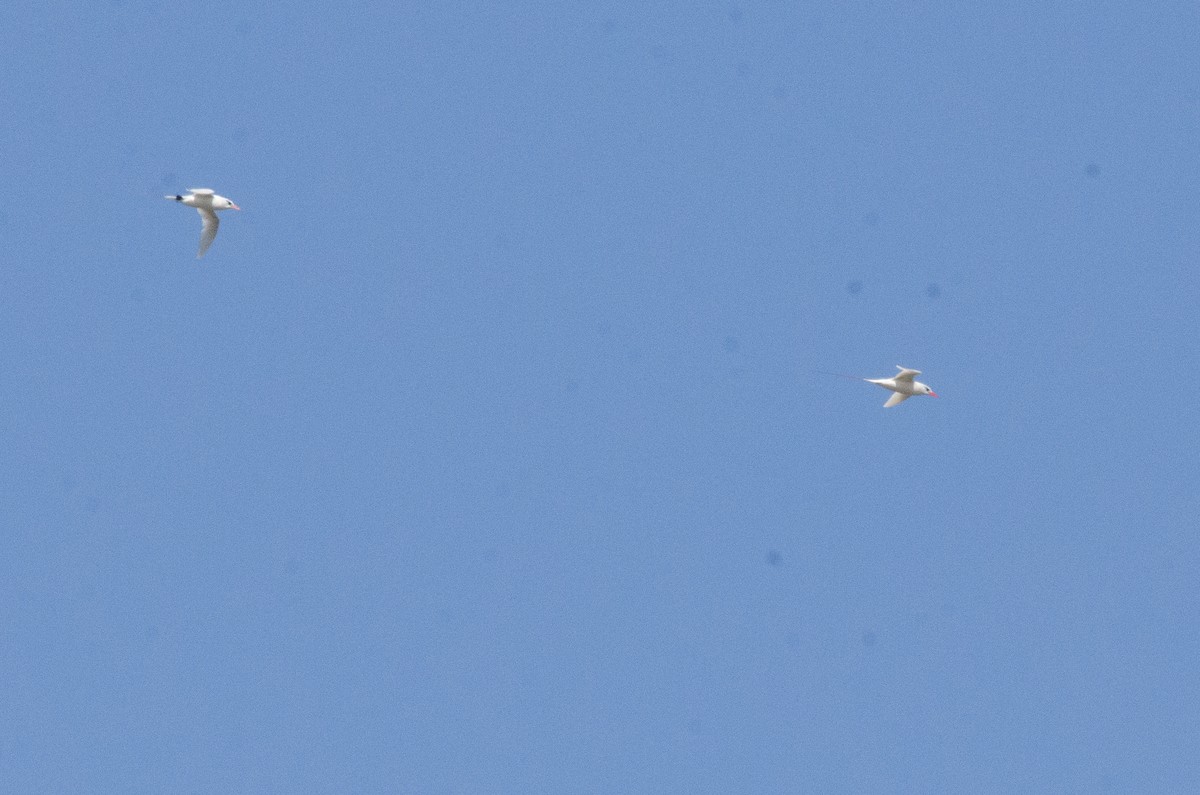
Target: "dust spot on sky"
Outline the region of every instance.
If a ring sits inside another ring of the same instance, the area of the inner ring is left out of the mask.
[[[145,294],[142,288],[133,288],[130,293],[130,299],[136,303],[142,303],[145,298]]]
[[[563,386],[564,393],[571,394],[578,392],[580,387],[580,382],[576,379],[572,378],[566,380]]]
[[[1097,178],[1101,172],[1100,166],[1094,162],[1089,162],[1086,166],[1085,171],[1088,177],[1093,178]]]
[[[941,293],[940,286],[936,283],[929,283],[925,290],[927,296],[932,299],[936,299],[940,297]]]
[[[878,226],[880,219],[878,212],[869,212],[863,215],[862,222],[869,227],[874,227]]]
[[[236,142],[245,142],[248,138],[248,131],[243,127],[236,127],[232,134],[232,139]]]
[[[769,550],[766,556],[766,559],[769,565],[778,567],[782,562],[782,554],[777,550]]]
[[[741,22],[744,17],[744,13],[740,8],[733,6],[728,9],[728,17],[734,24]]]
[[[167,172],[162,175],[161,180],[161,184],[166,185],[173,185],[177,180],[177,175],[173,172]]]
[[[778,83],[772,91],[772,95],[775,100],[780,101],[785,100],[788,95],[788,91],[787,87]]]
[[[865,631],[862,636],[862,644],[867,647],[873,647],[877,642],[877,634],[871,630]]]
[[[668,53],[666,47],[662,45],[655,45],[650,48],[650,54],[653,60],[662,65],[668,61]]]
[[[863,290],[864,286],[862,282],[858,280],[853,280],[847,283],[846,288],[847,292],[852,295],[859,295]]]
[[[739,60],[736,65],[736,72],[739,77],[744,77],[748,76],[751,70],[749,62],[745,60]]]
[[[729,353],[734,353],[738,351],[740,347],[740,343],[737,337],[730,335],[724,338],[723,343],[724,350]]]

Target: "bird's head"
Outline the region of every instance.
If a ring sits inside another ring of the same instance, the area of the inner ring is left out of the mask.
[[[928,386],[918,382],[916,385],[919,393],[928,396],[935,397],[939,396]]]
[[[232,209],[241,211],[239,207],[231,200],[221,197],[220,202],[220,209]]]

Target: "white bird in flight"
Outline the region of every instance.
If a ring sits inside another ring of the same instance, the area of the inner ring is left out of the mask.
[[[860,380],[877,385],[895,392],[884,405],[885,408],[890,408],[915,395],[925,395],[933,397],[938,397],[930,387],[920,382],[914,381],[914,376],[919,375],[920,371],[896,365],[900,372],[891,378],[871,379],[839,373],[831,373],[824,371],[818,371],[829,375],[833,375],[854,380]]]
[[[894,407],[910,397],[917,395],[937,396],[929,386],[914,380],[914,376],[922,374],[918,370],[910,369],[897,365],[900,372],[891,378],[877,379],[862,379],[865,381],[895,392],[884,405],[885,409]]]
[[[215,212],[228,209],[241,210],[233,201],[216,194],[213,190],[205,188],[190,188],[188,196],[176,195],[168,195],[163,198],[183,203],[188,206],[194,207],[201,216],[203,225],[198,252],[197,259],[202,258],[214,240],[219,226],[219,220]]]

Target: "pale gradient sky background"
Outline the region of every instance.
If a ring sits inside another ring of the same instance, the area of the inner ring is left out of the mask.
[[[1198,389],[1200,10],[1195,3],[346,3],[15,2],[0,5],[2,201],[0,205],[0,522],[0,789],[10,792],[788,793],[793,792],[1189,791],[1200,788]],[[208,186],[241,204],[197,263],[198,216],[160,197]],[[897,363],[916,368],[941,396],[882,410],[887,392],[812,371],[889,375]]]

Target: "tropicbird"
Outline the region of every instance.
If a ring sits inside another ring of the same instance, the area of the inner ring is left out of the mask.
[[[213,190],[205,188],[190,188],[188,196],[176,195],[170,195],[163,197],[195,208],[202,218],[203,227],[196,259],[202,258],[212,243],[217,233],[220,222],[215,212],[228,209],[241,210],[233,201],[216,194]]]
[[[920,375],[922,371],[906,368],[897,364],[899,372],[893,378],[871,379],[839,373],[820,372],[854,380],[860,380],[880,386],[895,393],[888,400],[884,405],[885,408],[890,408],[915,395],[924,395],[934,397],[938,397],[929,386],[914,380],[914,376]]]

